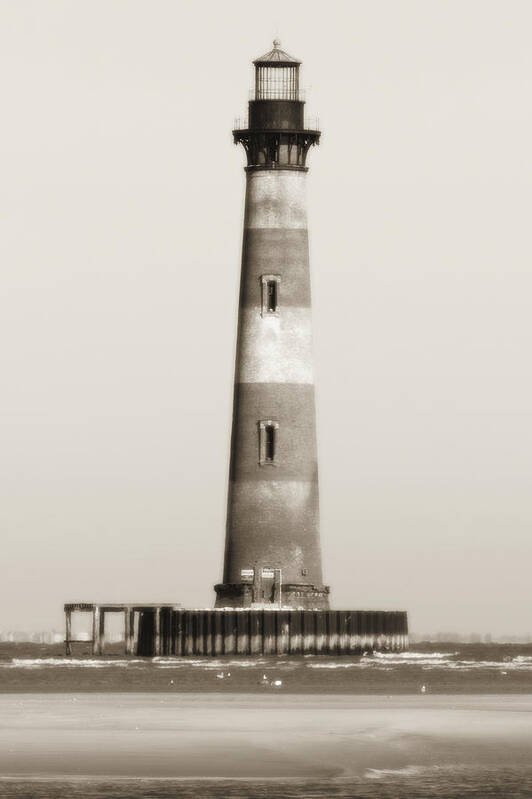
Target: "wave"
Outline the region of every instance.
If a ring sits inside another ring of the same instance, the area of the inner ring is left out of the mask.
[[[0,664],[3,668],[32,668],[55,667],[78,667],[93,668],[120,667],[122,668],[137,664],[142,664],[144,661],[137,659],[106,659],[56,658],[14,658],[8,663]]]
[[[437,656],[427,655],[420,653],[375,653],[372,655],[362,657],[362,662],[372,664],[378,667],[389,666],[446,666],[454,661],[449,658],[453,655],[446,657],[438,653]],[[403,654],[411,656],[404,657]]]
[[[409,765],[404,767],[396,769],[380,769],[370,768],[366,769],[363,776],[367,779],[381,779],[385,777],[416,777],[435,768],[430,766],[426,767]]]
[[[153,658],[149,661],[161,668],[201,667],[208,670],[213,669],[242,668],[249,668],[258,667],[269,668],[273,667],[288,670],[297,668],[298,663],[285,660],[270,661],[261,657],[253,658],[224,659],[214,658],[207,656],[201,659],[186,657],[160,656]]]
[[[350,669],[384,671],[417,669],[424,671],[448,670],[456,672],[485,670],[498,672],[504,676],[511,673],[532,673],[532,655],[517,655],[498,660],[476,660],[461,656],[461,652],[430,652],[410,651],[377,653],[353,657],[308,658],[289,660],[285,658],[249,657],[237,657],[227,658],[213,657],[163,656],[151,658],[121,657],[93,657],[83,658],[63,657],[13,658],[9,661],[0,662],[0,669],[51,669],[56,668],[79,669],[114,669],[135,668],[164,670],[177,669],[198,669],[206,671],[216,670],[220,671],[250,669],[279,669],[283,671],[292,671],[302,667],[320,670],[346,670]]]
[[[345,668],[343,669],[361,667],[364,665],[360,662],[352,661],[345,662],[339,660],[338,662],[316,663],[307,663],[307,668],[318,669],[332,669]]]
[[[402,653],[375,653],[354,659],[341,659],[322,662],[311,662],[306,664],[307,668],[318,669],[370,669],[378,671],[388,671],[397,668],[411,669],[416,668],[427,671],[447,669],[455,671],[486,670],[498,671],[503,675],[509,672],[527,672],[532,671],[532,656],[521,655],[505,660],[475,660],[459,658],[459,652],[452,652],[443,653],[406,652]]]
[[[410,651],[396,653],[376,652],[371,656],[380,659],[396,659],[402,661],[425,659],[429,660],[434,659],[441,659],[453,657],[459,654],[458,652],[448,653],[442,653],[438,652],[430,653]]]
[[[253,659],[245,658],[231,660],[212,658],[168,657],[163,656],[151,658],[60,658],[56,657],[42,658],[13,658],[8,662],[0,662],[0,668],[15,669],[36,669],[60,667],[67,668],[127,668],[132,666],[149,668],[154,665],[157,669],[195,668],[201,668],[205,670],[214,670],[261,667],[261,668],[272,667],[288,670],[297,668],[297,664],[284,660],[276,661],[272,663],[262,658]]]

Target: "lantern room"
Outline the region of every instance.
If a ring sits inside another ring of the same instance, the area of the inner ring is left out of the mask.
[[[273,43],[273,49],[253,62],[255,66],[255,100],[300,100],[299,91],[299,67],[301,62],[291,56],[280,48],[280,41],[276,38]]]
[[[280,42],[276,39],[273,43],[273,49],[253,62],[255,69],[255,84],[248,110],[248,120],[242,125],[238,125],[233,132],[235,143],[241,143],[246,150],[248,161],[248,168],[262,168],[269,169],[282,168],[305,169],[306,156],[310,146],[319,143],[320,132],[314,128],[308,129],[305,123],[304,108],[305,104],[301,97],[299,85],[299,71],[301,62],[288,54],[280,48]]]

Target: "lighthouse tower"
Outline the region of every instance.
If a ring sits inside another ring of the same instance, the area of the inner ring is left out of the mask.
[[[320,132],[306,127],[299,85],[300,62],[282,50],[277,39],[272,50],[255,61],[255,90],[249,105],[249,123],[233,132],[235,143],[242,143],[247,155],[245,211],[237,344],[225,556],[223,583],[216,586],[216,607],[232,607],[328,609],[329,588],[323,585],[319,531],[318,480],[311,325],[311,301],[305,192],[307,172],[306,159],[309,148],[319,142]]]
[[[225,554],[223,582],[215,586],[216,604],[214,609],[185,608],[177,604],[108,604],[80,602],[65,604],[67,655],[72,647],[71,616],[74,611],[93,612],[93,654],[102,654],[105,613],[123,612],[126,653],[149,656],[359,655],[367,651],[401,651],[408,648],[408,621],[406,611],[329,610],[329,588],[323,584],[319,532],[318,481],[311,329],[311,307],[305,191],[308,149],[320,141],[316,126],[305,125],[304,105],[299,92],[299,62],[282,50],[277,40],[272,50],[255,61],[255,96],[249,103],[249,123],[233,131],[235,143],[242,143],[247,155],[245,208]]]

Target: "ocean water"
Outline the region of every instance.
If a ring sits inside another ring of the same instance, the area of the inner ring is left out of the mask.
[[[280,681],[283,692],[298,693],[416,693],[422,691],[430,693],[532,693],[532,645],[465,644],[430,645],[418,646],[405,653],[370,653],[362,657],[328,656],[246,658],[229,656],[222,658],[192,657],[126,658],[116,651],[94,659],[82,647],[75,657],[66,658],[58,646],[0,644],[0,691],[166,691],[262,692]]]
[[[6,799],[128,799],[288,799],[407,799],[464,799],[468,797],[508,799],[529,799],[532,795],[532,768],[482,768],[453,766],[425,768],[408,767],[402,770],[374,770],[359,778],[334,779],[323,781],[309,780],[169,780],[165,779],[121,780],[90,779],[64,780],[0,781],[0,796]]]
[[[401,654],[370,654],[361,657],[279,658],[125,658],[117,653],[94,659],[86,654],[66,659],[58,648],[0,644],[0,796],[34,799],[171,797],[240,798],[339,797],[392,799],[484,797],[532,797],[532,647],[515,645],[468,645],[422,646]]]

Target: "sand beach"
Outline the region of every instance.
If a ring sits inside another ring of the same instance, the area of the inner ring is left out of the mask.
[[[367,771],[470,764],[527,765],[532,751],[532,696],[426,697],[287,696],[289,695],[190,694],[13,694],[0,696],[0,773],[5,777],[59,777],[218,778],[343,778],[364,775]]]

